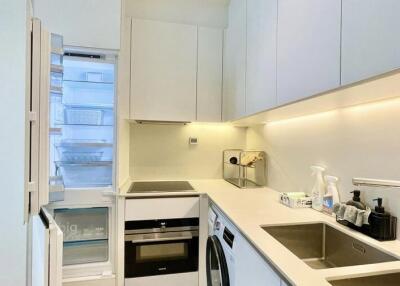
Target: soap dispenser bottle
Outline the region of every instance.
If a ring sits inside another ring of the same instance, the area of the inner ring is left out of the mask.
[[[357,208],[362,210],[366,210],[366,206],[365,204],[361,202],[360,196],[361,192],[359,190],[355,190],[350,193],[353,193],[353,197],[351,201],[350,199],[346,204],[347,205],[355,206]]]
[[[370,236],[376,239],[381,240],[392,240],[396,239],[396,232],[397,218],[390,215],[390,213],[385,212],[383,205],[382,207],[383,199],[381,198],[377,198],[372,201],[377,201],[378,205],[376,206],[374,211],[372,211],[369,217],[370,231]]]

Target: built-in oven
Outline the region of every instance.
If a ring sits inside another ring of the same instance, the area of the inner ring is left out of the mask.
[[[159,275],[172,274],[198,271],[199,249],[199,218],[185,218],[183,219],[149,220],[147,221],[125,221],[125,278],[130,278]]]

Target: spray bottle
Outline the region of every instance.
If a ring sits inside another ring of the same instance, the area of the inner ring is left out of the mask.
[[[323,211],[328,214],[332,214],[333,210],[333,207],[335,204],[340,202],[339,197],[339,195],[337,187],[338,177],[327,175],[324,177],[327,185],[327,191],[323,198]]]
[[[315,178],[315,182],[311,192],[312,202],[312,208],[313,208],[318,211],[322,211],[323,209],[323,199],[325,192],[325,183],[323,175],[324,171],[325,173],[325,168],[318,166],[314,165],[316,166],[311,166],[312,174]]]

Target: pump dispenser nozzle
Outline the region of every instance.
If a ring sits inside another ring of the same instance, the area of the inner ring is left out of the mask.
[[[376,198],[378,199],[374,199],[373,201],[377,201],[378,202],[378,206],[375,206],[375,211],[378,213],[384,213],[385,211],[384,207],[382,207],[383,199],[381,198]]]

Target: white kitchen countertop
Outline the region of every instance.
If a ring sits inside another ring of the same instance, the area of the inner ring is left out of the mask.
[[[261,228],[260,226],[285,224],[312,223],[322,222],[340,230],[367,244],[400,258],[400,241],[379,242],[360,233],[343,226],[336,222],[334,218],[311,209],[292,209],[279,203],[278,192],[269,188],[247,189],[240,189],[222,180],[189,180],[196,191],[192,192],[176,193],[126,194],[131,182],[127,182],[120,190],[120,196],[128,197],[192,195],[205,193],[225,214],[236,226],[241,232],[265,258],[275,268],[292,284],[309,286],[316,285],[330,285],[326,280],[336,280],[340,278],[349,278],[359,276],[365,276],[395,272],[400,272],[400,261],[366,265],[345,267],[317,270],[311,268]]]

